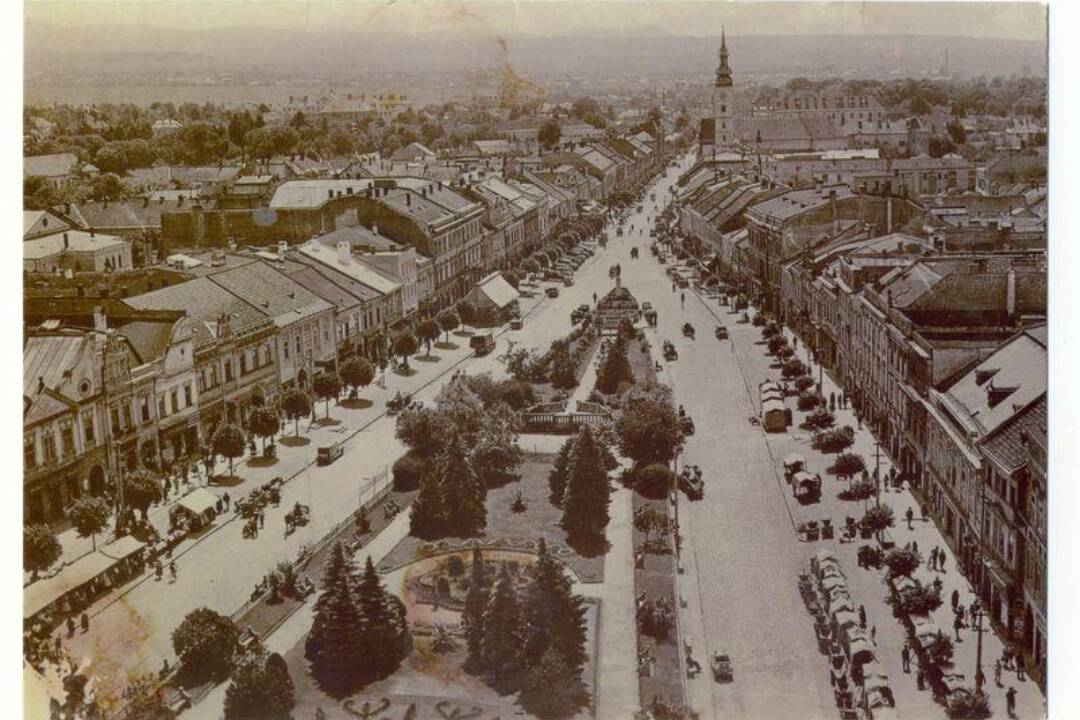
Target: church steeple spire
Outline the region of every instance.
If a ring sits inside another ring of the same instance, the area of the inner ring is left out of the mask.
[[[719,52],[719,64],[716,71],[715,87],[731,87],[733,84],[732,77],[732,73],[728,63],[728,51],[726,45],[726,32],[722,26],[722,35],[721,44]]]

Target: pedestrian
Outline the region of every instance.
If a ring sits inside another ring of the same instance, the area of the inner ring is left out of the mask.
[[[163,575],[163,566],[160,560],[156,560],[154,565],[155,571],[155,576],[156,580],[160,581]]]
[[[264,528],[265,524],[265,514],[262,510],[259,513],[259,527],[260,529]]]
[[[939,568],[940,572],[944,573],[946,572],[945,565],[945,561],[946,559],[944,550],[939,551]]]
[[[871,641],[876,647],[876,625],[872,625],[871,628]]]
[[[861,628],[865,629],[866,625],[866,613],[864,605],[860,605],[859,610],[859,622]]]
[[[926,521],[928,517],[928,509],[926,504],[922,503],[920,507],[921,513],[921,520]]]
[[[977,599],[973,599],[969,606],[969,615],[973,623],[974,623],[978,609],[979,609],[979,604]]]
[[[176,565],[175,560],[171,561],[169,566],[170,576],[171,581],[175,582],[177,578],[177,569]]]
[[[229,510],[230,506],[231,500],[229,493],[225,491],[223,498],[225,505],[226,510]]]
[[[917,690],[921,691],[925,690],[925,681],[923,672],[920,667],[917,673]]]
[[[902,667],[904,673],[910,673],[910,651],[909,646],[905,643],[901,651]]]
[[[1002,687],[1001,677],[1002,671],[1002,663],[1001,658],[995,661],[994,671],[994,675],[995,683],[999,688]]]
[[[956,611],[959,604],[959,593],[958,589],[954,589],[951,596],[951,606],[954,612]]]
[[[1023,653],[1017,651],[1015,659],[1017,678],[1021,682],[1025,681],[1025,662]]]
[[[163,659],[163,664],[161,669],[159,673],[159,677],[163,679],[169,675],[170,667],[167,658]]]
[[[962,604],[955,609],[958,618],[962,626],[967,627],[966,617],[966,613],[965,608]]]
[[[913,530],[912,525],[913,520],[914,516],[914,512],[911,506],[909,506],[906,511],[905,515],[908,525],[909,531]]]
[[[69,616],[66,621],[66,626],[68,637],[72,637],[75,632],[75,624],[73,619]]]
[[[834,392],[830,392],[829,401],[830,411],[835,411],[836,407],[836,398]]]
[[[1007,713],[1009,717],[1013,717],[1015,713],[1016,701],[1016,692],[1014,687],[1010,686],[1006,693],[1007,709]]]
[[[84,634],[88,632],[89,626],[89,619],[87,613],[83,611],[80,617],[80,625],[81,629]]]
[[[956,642],[962,642],[960,635],[960,630],[963,625],[961,618],[958,614],[954,620],[953,627],[954,625],[955,636]]]
[[[912,547],[913,551],[918,555],[919,551],[917,540],[913,540],[912,543]]]
[[[1007,646],[1002,649],[1002,663],[1005,668],[1011,670],[1012,668],[1012,652],[1011,647]]]
[[[56,634],[54,641],[54,651],[57,656],[61,653],[62,645],[62,640],[60,634]]]
[[[938,594],[940,594],[942,590],[943,583],[940,577],[935,577],[933,584]]]

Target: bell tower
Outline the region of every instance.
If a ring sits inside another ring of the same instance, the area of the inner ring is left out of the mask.
[[[726,46],[726,32],[722,27],[721,45],[719,51],[719,60],[714,83],[713,113],[715,120],[715,143],[720,146],[730,144],[736,140],[734,121],[735,117],[733,79],[729,61],[728,50]]]

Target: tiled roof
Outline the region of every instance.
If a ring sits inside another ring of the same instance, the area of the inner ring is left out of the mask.
[[[1024,437],[1031,438],[1045,447],[1048,423],[1047,412],[1047,402],[1045,394],[1015,415],[981,443],[982,448],[990,458],[1012,472],[1023,466],[1027,460]]]
[[[202,277],[148,293],[125,299],[126,304],[138,309],[185,310],[192,322],[193,341],[197,348],[216,340],[218,332],[218,320],[223,313],[229,317],[232,333],[239,333],[267,322],[267,315],[216,284],[210,278]]]
[[[293,272],[289,269],[294,265],[303,265],[313,269],[335,285],[343,289],[353,296],[366,302],[380,297],[381,293],[369,286],[327,265],[297,252],[291,260],[286,261],[284,271],[288,273]]]
[[[40,377],[48,388],[56,388],[69,380],[69,373],[76,365],[85,346],[90,340],[89,335],[82,333],[65,334],[28,337],[24,345],[23,364],[23,395],[33,397],[37,392]]]
[[[209,279],[272,318],[279,328],[332,308],[328,302],[316,296],[281,272],[262,262],[256,262],[211,275]]]
[[[340,309],[352,308],[362,300],[336,284],[314,267],[293,261],[287,261],[282,268],[283,272],[306,289]]]

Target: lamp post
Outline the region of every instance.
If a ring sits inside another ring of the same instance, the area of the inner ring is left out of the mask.
[[[983,683],[985,679],[982,667],[982,644],[983,624],[982,624],[984,613],[977,598],[973,606],[973,614],[974,628],[977,635],[977,646],[976,661],[975,682],[976,693],[981,692]]]

